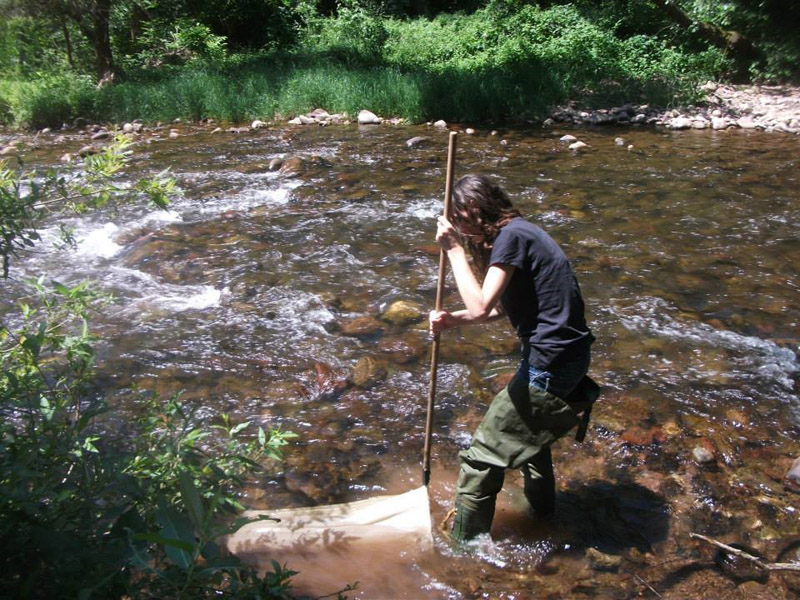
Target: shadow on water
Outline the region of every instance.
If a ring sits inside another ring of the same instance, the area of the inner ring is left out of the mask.
[[[632,483],[617,483],[602,481],[592,481],[578,490],[565,492],[559,496],[560,511],[567,519],[561,526],[581,545],[594,547],[604,552],[617,553],[632,547],[644,552],[652,551],[653,546],[666,538],[669,528],[669,511],[666,499],[642,486]]]
[[[558,494],[555,514],[547,520],[532,518],[527,511],[527,505],[522,511],[510,510],[498,516],[493,535],[502,538],[509,534],[528,540],[546,537],[557,547],[581,554],[588,548],[594,548],[604,553],[618,555],[629,549],[634,548],[641,552],[651,552],[658,543],[666,539],[669,529],[669,507],[665,498],[640,485],[634,483],[591,480],[581,485]],[[524,498],[514,502],[515,506],[526,504]]]

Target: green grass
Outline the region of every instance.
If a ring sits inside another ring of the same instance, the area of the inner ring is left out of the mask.
[[[639,101],[664,106],[693,100],[697,85],[720,74],[726,65],[720,53],[713,50],[691,53],[668,47],[651,36],[636,36],[623,39],[587,20],[572,6],[554,6],[545,10],[526,4],[514,12],[488,7],[469,15],[441,15],[433,19],[400,20],[379,18],[361,11],[341,9],[337,18],[316,18],[293,50],[228,57],[225,61],[129,73],[127,81],[97,90],[85,79],[59,75],[28,81],[0,82],[0,120],[24,127],[56,126],[80,116],[94,120],[120,122],[138,118],[147,121],[212,118],[223,121],[242,122],[254,118],[288,117],[318,108],[355,115],[363,107],[385,117],[401,117],[414,121],[438,119],[467,122],[520,122],[545,116],[549,108],[570,100],[597,106]]]

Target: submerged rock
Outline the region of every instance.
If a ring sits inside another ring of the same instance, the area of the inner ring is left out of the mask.
[[[328,365],[324,363],[318,362],[315,365],[315,382],[321,395],[335,395],[340,393],[347,389],[348,385],[347,379],[337,373]]]
[[[427,343],[414,331],[411,335],[407,335],[401,338],[393,338],[382,340],[378,345],[378,351],[390,361],[399,364],[405,364],[417,359],[424,355],[428,347]]]
[[[723,572],[735,580],[740,582],[747,581],[757,581],[765,584],[769,577],[769,571],[758,566],[752,561],[720,548],[716,553],[714,559]],[[742,551],[761,560],[766,560],[761,553],[751,547],[736,543],[726,544],[734,549]]]
[[[357,337],[366,337],[378,334],[383,330],[383,324],[379,320],[372,316],[367,315],[354,318],[341,323],[340,328],[343,335]]]
[[[78,155],[83,158],[93,155],[99,154],[102,150],[96,146],[92,145],[82,147],[78,152]]]
[[[705,464],[713,462],[715,459],[714,454],[708,449],[703,446],[696,446],[692,452],[692,456],[695,462],[699,464]]]
[[[387,373],[386,369],[371,357],[365,356],[360,359],[355,366],[351,375],[350,380],[356,387],[362,388],[370,388],[386,378]]]
[[[401,326],[420,321],[424,318],[426,311],[424,307],[418,303],[407,300],[399,300],[388,306],[381,316],[382,319],[392,324]]]
[[[635,426],[625,430],[621,436],[622,440],[637,446],[648,446],[661,443],[665,441],[666,437],[660,427],[654,426],[647,430]]]
[[[586,555],[592,568],[593,569],[599,571],[615,571],[622,565],[622,558],[623,557],[604,553],[594,548],[587,548]]]

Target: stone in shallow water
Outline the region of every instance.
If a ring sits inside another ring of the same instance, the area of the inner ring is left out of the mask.
[[[407,335],[401,338],[392,338],[381,341],[378,346],[379,352],[389,360],[399,364],[404,364],[421,357],[426,351],[429,345],[415,332],[411,335]]]
[[[406,141],[406,147],[412,148],[419,147],[429,142],[429,138],[421,136],[415,136]]]
[[[360,359],[357,363],[350,378],[353,384],[360,388],[368,388],[374,386],[385,378],[387,373],[384,367],[371,357],[365,356]]]
[[[585,143],[581,141],[577,141],[569,145],[569,149],[575,151],[583,151],[589,148],[589,146]]]
[[[304,159],[300,157],[291,157],[283,161],[279,169],[280,176],[281,175],[288,178],[297,177],[305,171],[306,167],[306,163]]]
[[[776,562],[783,563],[787,563],[791,562],[800,563],[800,537],[796,536],[784,543],[782,548],[777,556]],[[800,594],[800,573],[787,571],[780,573],[780,575],[787,587],[795,593]]]
[[[382,119],[370,111],[366,110],[361,110],[358,115],[357,120],[359,124],[380,124],[382,121]]]
[[[616,571],[622,563],[622,557],[604,553],[591,547],[586,550],[586,555],[589,560],[591,566],[594,570],[601,571]]]
[[[372,316],[367,315],[348,320],[341,323],[341,333],[348,336],[360,337],[371,336],[380,333],[383,329],[383,325],[379,320]]]
[[[660,427],[656,426],[646,430],[642,428],[634,426],[623,432],[621,439],[626,442],[639,446],[648,446],[660,443],[666,439]]]
[[[711,451],[706,448],[702,446],[698,446],[693,449],[692,454],[693,459],[699,464],[704,464],[709,463],[714,461],[714,455]]]
[[[692,121],[685,117],[677,117],[670,120],[667,125],[668,129],[679,130],[688,129],[692,126]]]
[[[800,493],[800,456],[793,463],[784,478],[784,485],[789,490],[796,493]]]
[[[398,300],[388,306],[381,316],[383,320],[395,325],[407,325],[422,320],[425,315],[425,308],[417,302],[406,300]]]

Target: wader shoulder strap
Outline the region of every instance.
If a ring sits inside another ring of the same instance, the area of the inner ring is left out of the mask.
[[[580,442],[584,441],[590,419],[592,408],[594,403],[600,395],[600,388],[598,384],[588,376],[585,376],[569,396],[566,401],[571,404],[575,404],[584,407],[581,420],[578,425],[575,437],[576,441]]]

